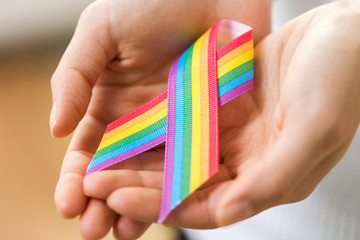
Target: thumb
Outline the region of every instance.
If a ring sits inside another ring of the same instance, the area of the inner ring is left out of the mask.
[[[331,168],[336,164],[336,160],[322,162],[321,159],[326,159],[331,151],[318,151],[323,148],[321,145],[328,136],[328,134],[322,134],[314,130],[310,132],[316,132],[312,135],[308,134],[309,130],[309,125],[305,124],[296,128],[292,126],[282,131],[274,143],[270,143],[260,156],[255,156],[254,159],[248,159],[249,165],[238,171],[238,176],[234,179],[232,184],[227,190],[220,200],[215,214],[217,224],[220,226],[231,224],[250,217],[264,210],[277,205],[299,201],[304,199],[313,191],[316,186]]]
[[[78,123],[83,117],[86,111],[91,98],[92,89],[105,67],[108,61],[114,57],[116,53],[116,45],[112,40],[108,20],[106,6],[102,1],[96,1],[85,9],[80,18],[74,35],[58,66],[51,79],[51,85],[53,97],[53,105],[50,118],[50,126],[51,132],[54,137],[64,137],[71,133],[76,127]]]

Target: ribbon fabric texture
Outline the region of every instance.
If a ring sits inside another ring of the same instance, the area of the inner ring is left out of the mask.
[[[252,28],[248,26],[229,19],[223,19],[210,29],[203,35],[174,62],[170,70],[168,82],[168,89],[144,105],[109,124],[94,156],[88,167],[85,177],[94,172],[99,171],[150,149],[166,141],[163,191],[160,215],[158,222],[162,223],[174,208],[178,206],[182,201],[218,171],[219,151],[218,116],[218,108],[231,100],[253,88],[254,84],[254,57]]]

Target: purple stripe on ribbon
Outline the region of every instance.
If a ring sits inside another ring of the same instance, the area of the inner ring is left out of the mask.
[[[166,133],[136,148],[132,149],[132,150],[119,155],[101,163],[88,170],[85,176],[86,177],[90,174],[94,172],[100,171],[117,163],[146,151],[164,142],[165,142],[166,138]]]
[[[175,129],[175,125],[176,93],[175,95],[176,89],[176,73],[179,61],[179,57],[173,64],[170,71],[169,75],[168,90],[168,107],[167,126],[166,149],[165,154],[164,179],[163,186],[164,188],[162,196],[162,201],[160,214],[159,221],[160,222],[164,221],[167,216],[170,212],[171,197],[172,190],[173,168],[174,144]]]
[[[254,79],[252,79],[248,81],[233,89],[222,96],[220,97],[219,102],[220,107],[233,99],[250,90],[254,87]]]

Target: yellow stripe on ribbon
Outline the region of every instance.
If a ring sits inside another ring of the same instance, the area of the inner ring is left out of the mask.
[[[218,68],[218,78],[222,77],[224,75],[228,72],[239,66],[244,63],[249,61],[254,58],[254,50],[252,49],[235,58]]]
[[[201,90],[200,57],[200,53],[204,37],[202,35],[196,42],[194,46],[193,54],[192,59],[192,118],[192,137],[191,160],[190,183],[190,192],[194,191],[200,184],[200,179],[201,157],[200,159],[201,153]]]
[[[152,108],[150,110],[123,124],[109,132],[108,132],[103,136],[102,141],[104,141],[115,136],[128,129],[138,124],[148,118],[154,115],[154,113],[156,113],[164,109],[165,108],[167,108],[167,99],[164,100]]]
[[[106,140],[101,142],[99,146],[98,151],[102,149],[131,135],[149,126],[158,121],[164,117],[167,116],[167,107],[165,107],[155,114],[141,122],[133,126]]]
[[[201,51],[200,65],[201,79],[201,90],[202,88],[201,97],[201,107],[202,105],[201,112],[202,120],[201,124],[202,130],[201,135],[201,139],[209,139],[209,92],[208,87],[209,83],[208,78],[208,47],[209,43],[210,31],[208,31],[204,34],[204,38]],[[204,183],[205,181],[209,179],[209,141],[201,141],[201,167],[200,180],[200,184]]]

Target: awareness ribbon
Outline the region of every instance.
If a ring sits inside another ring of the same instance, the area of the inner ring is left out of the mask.
[[[203,35],[173,63],[170,71],[167,90],[140,107],[109,124],[94,156],[89,165],[85,176],[104,169],[150,149],[166,141],[163,191],[160,215],[158,222],[162,223],[174,208],[178,206],[182,201],[218,171],[219,150],[218,119],[218,107],[226,103],[253,88],[254,84],[254,57],[252,28],[248,26],[229,19],[223,19],[210,29]]]

